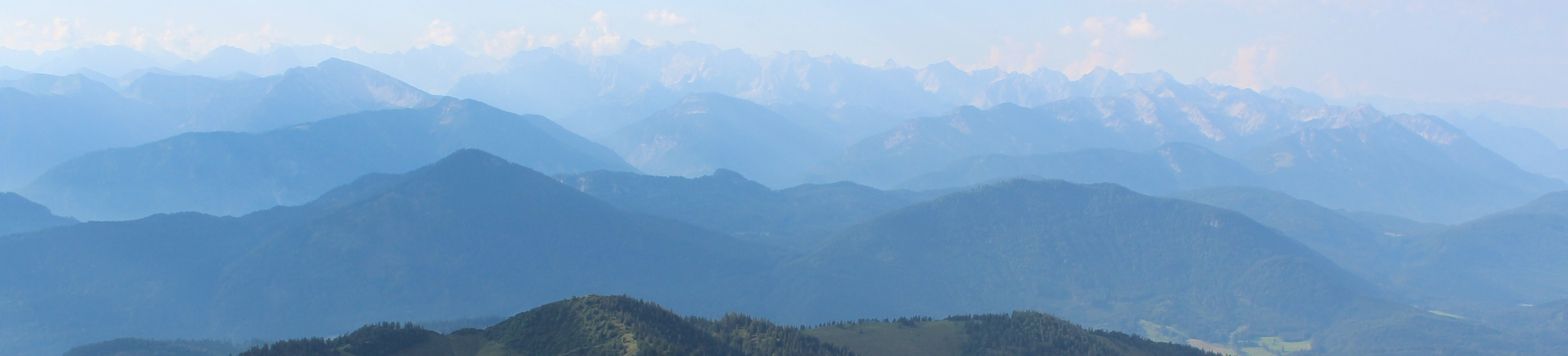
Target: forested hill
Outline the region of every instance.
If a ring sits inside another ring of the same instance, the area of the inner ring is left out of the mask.
[[[734,313],[717,320],[682,317],[655,304],[622,296],[586,296],[555,302],[519,314],[485,329],[461,329],[445,335],[410,324],[386,323],[369,325],[341,337],[288,340],[252,348],[240,355],[253,356],[312,355],[859,355],[895,355],[914,342],[947,342],[922,351],[928,354],[975,355],[1033,354],[1110,355],[1201,355],[1202,351],[1181,345],[1159,343],[1120,333],[1087,330],[1057,318],[1029,311],[1005,315],[958,316],[942,320],[914,319],[829,324],[807,329],[782,326]]]

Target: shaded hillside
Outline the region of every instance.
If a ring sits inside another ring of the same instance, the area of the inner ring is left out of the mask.
[[[1235,211],[1283,233],[1329,258],[1339,265],[1358,274],[1365,279],[1383,282],[1405,256],[1403,245],[1411,238],[1398,231],[1383,231],[1380,226],[1369,225],[1348,216],[1342,212],[1325,208],[1308,201],[1297,199],[1285,194],[1258,188],[1227,187],[1195,190],[1179,193],[1175,197]]]
[[[135,147],[102,151],[83,156],[57,166],[23,190],[25,194],[63,214],[91,220],[135,218],[161,212],[193,211],[223,215],[238,215],[278,205],[294,205],[309,201],[327,190],[365,174],[407,171],[463,148],[485,149],[511,160],[549,172],[573,172],[599,169],[630,170],[614,153],[558,127],[543,117],[514,115],[474,101],[450,99],[430,108],[363,112],[256,134],[224,132],[186,134]]]
[[[210,321],[213,286],[227,265],[259,241],[257,228],[236,219],[186,213],[154,216],[134,221],[110,223],[90,222],[14,236],[0,242],[0,294],[10,307],[0,308],[0,341],[0,354],[56,354],[73,345],[128,336],[165,339],[216,336],[198,331]]]

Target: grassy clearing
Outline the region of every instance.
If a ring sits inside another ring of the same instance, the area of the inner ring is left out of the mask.
[[[914,323],[914,326],[879,322],[837,326],[828,326],[809,329],[804,332],[826,342],[844,347],[859,355],[869,356],[892,355],[952,355],[961,354],[965,336],[963,326],[956,322],[941,320]]]
[[[1173,343],[1182,343],[1191,338],[1179,330],[1172,327],[1163,325],[1146,320],[1140,320],[1139,323],[1144,332],[1144,336],[1154,341]]]

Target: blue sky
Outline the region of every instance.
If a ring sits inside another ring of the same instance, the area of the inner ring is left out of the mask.
[[[774,1],[383,1],[297,0],[205,2],[187,1],[5,1],[0,12],[0,47],[36,51],[107,43],[162,49],[193,57],[222,44],[258,51],[280,44],[329,44],[378,51],[395,51],[419,46],[454,45],[476,54],[501,57],[528,46],[583,46],[611,53],[628,39],[646,42],[699,41],[761,54],[790,50],[842,55],[867,64],[888,61],[917,66],[947,60],[964,67],[1001,66],[1012,70],[1055,69],[1075,76],[1098,66],[1133,72],[1164,70],[1184,80],[1201,79],[1247,87],[1297,86],[1335,97],[1378,96],[1449,102],[1493,101],[1568,108],[1568,92],[1556,86],[1568,80],[1568,24],[1560,18],[1568,12],[1568,2],[1558,1],[1240,1],[844,1],[816,0]]]

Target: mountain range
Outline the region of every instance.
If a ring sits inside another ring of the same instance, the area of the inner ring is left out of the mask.
[[[183,132],[220,130],[237,131],[261,131],[367,110],[426,107],[436,104],[437,98],[369,68],[331,58],[312,67],[300,67],[269,77],[219,79],[151,71],[142,73],[123,88],[112,79],[97,79],[85,74],[62,76],[39,74],[21,74],[15,79],[0,80],[0,125],[0,159],[9,163],[0,173],[0,189],[19,187],[60,162],[94,151],[141,144]]]
[[[1163,72],[1126,74],[1100,68],[1074,79],[1050,70],[961,69],[947,62],[918,67],[861,64],[843,57],[787,52],[761,56],[700,44],[633,44],[609,55],[570,47],[528,49],[508,58],[480,57],[443,45],[385,54],[318,46],[286,46],[261,55],[227,47],[195,60],[110,46],[37,53],[0,52],[0,60],[27,70],[0,67],[0,191],[0,228],[0,354],[51,354],[95,340],[77,353],[122,349],[237,353],[261,340],[324,336],[383,320],[440,321],[422,325],[376,324],[336,338],[278,342],[252,352],[449,353],[786,353],[869,354],[1186,353],[1196,349],[1223,354],[1544,354],[1568,347],[1568,272],[1559,256],[1568,254],[1568,201],[1558,136],[1525,121],[1340,104],[1294,88],[1252,90],[1199,81],[1184,83]],[[696,316],[684,318],[649,302],[591,294],[632,294]],[[499,316],[544,305],[510,319]]]
[[[151,104],[165,114],[177,118],[180,131],[264,131],[362,111],[427,107],[436,104],[439,98],[370,68],[333,57],[310,67],[293,68],[277,75],[256,78],[226,79],[152,72],[139,76],[123,90],[127,97]]]
[[[0,344],[0,353],[38,353],[40,348],[123,335],[158,338],[251,336],[268,338],[295,337],[344,330],[365,320],[432,320],[454,315],[491,315],[573,295],[589,293],[636,293],[700,313],[717,313],[744,291],[757,289],[753,275],[765,272],[780,256],[764,248],[686,224],[623,211],[570,188],[545,175],[477,150],[461,150],[432,165],[401,175],[369,175],[302,206],[271,209],[238,217],[217,217],[192,213],[160,215],[124,222],[87,223],[14,236],[0,248],[0,294],[7,301],[0,315],[15,322],[0,326],[0,340],[33,340]],[[92,263],[60,264],[61,260],[88,261]]]
[[[447,99],[427,108],[367,111],[259,133],[221,132],[189,133],[134,147],[93,152],[58,165],[22,190],[22,194],[67,215],[93,220],[136,218],[158,213],[191,211],[223,215],[239,215],[280,205],[295,205],[307,202],[330,189],[368,173],[398,172],[412,169],[463,148],[480,148],[552,173],[574,172],[603,169],[630,170],[612,151],[570,133],[542,117],[511,114],[474,101]]]
[[[1187,148],[1187,159],[1206,163],[1188,164],[1214,179],[1210,184],[1251,185],[1275,189],[1336,208],[1383,213],[1436,222],[1458,222],[1512,206],[1563,186],[1563,182],[1528,172],[1466,137],[1463,132],[1434,117],[1414,115],[1385,115],[1369,108],[1306,107],[1224,87],[1188,87],[1166,82],[1157,87],[1174,94],[1158,96],[1136,89],[1117,97],[1098,99],[1068,99],[1033,108],[1003,105],[987,109],[963,108],[946,115],[916,119],[850,146],[841,159],[827,167],[836,176],[876,186],[906,184],[933,186],[954,185],[1019,176],[1036,176],[1075,179],[1105,179],[1156,191],[1184,188],[1164,176],[1183,167],[1162,145],[1185,142],[1213,152]],[[1073,152],[1085,149],[1107,149],[1136,152],[1159,149],[1173,168],[1155,168],[1153,157],[1138,158],[1109,151]],[[1030,157],[1031,161],[1003,158],[996,155]],[[1176,102],[1183,95],[1194,98]],[[1445,191],[1441,197],[1428,192]]]
[[[126,336],[149,338],[283,338],[330,334],[375,320],[437,320],[492,315],[575,295],[595,293],[632,293],[703,316],[738,310],[794,324],[899,316],[994,313],[1026,308],[1052,313],[1094,327],[1233,351],[1287,342],[1333,353],[1419,349],[1432,352],[1529,351],[1529,346],[1508,342],[1515,334],[1475,321],[1454,319],[1412,308],[1303,245],[1238,213],[1189,202],[1145,196],[1114,185],[1013,181],[931,198],[851,186],[808,186],[774,191],[730,173],[695,179],[604,173],[553,178],[477,150],[461,150],[433,164],[399,175],[371,174],[326,193],[306,205],[268,209],[234,218],[185,213],[120,222],[92,222],[15,235],[0,242],[0,317],[18,322],[0,325],[0,340],[32,340],[25,343],[0,343],[0,353],[33,353]],[[860,218],[835,217],[831,209],[798,218],[830,233],[811,248],[773,248],[703,226],[762,232],[778,219],[700,219],[700,208],[764,213],[817,210],[766,205],[769,196],[818,201],[819,206],[879,206],[887,212]],[[659,194],[731,201],[723,195],[759,197],[712,208],[694,199],[662,202]],[[661,213],[654,216],[620,206]]]

